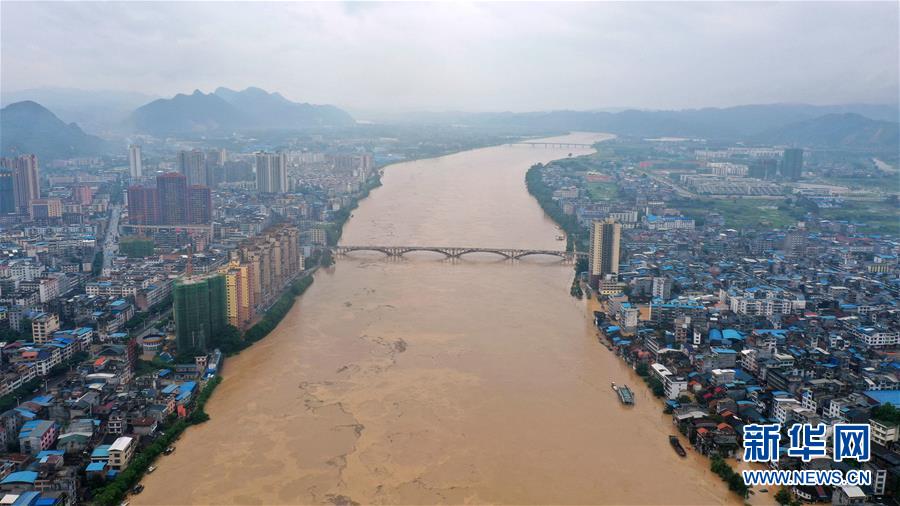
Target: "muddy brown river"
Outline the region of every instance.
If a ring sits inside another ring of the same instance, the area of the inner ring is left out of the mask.
[[[714,504],[737,502],[721,481],[708,470],[708,461],[691,452],[681,460],[668,444],[672,423],[633,372],[597,341],[586,302],[568,296],[573,269],[548,256],[509,262],[486,253],[448,261],[437,253],[418,252],[396,260],[377,253],[355,253],[339,259],[334,267],[317,273],[315,282],[271,336],[226,363],[223,381],[206,407],[212,420],[186,431],[173,455],[160,458],[157,471],[144,479],[145,492],[131,499],[132,504]],[[385,171],[382,186],[360,205],[344,230],[343,244],[454,246],[565,249],[556,227],[527,192],[523,175],[532,164],[590,152],[586,149],[501,146],[390,166]],[[612,381],[631,385],[636,394],[636,407],[622,407],[610,387]],[[604,137],[597,134],[572,134],[564,139],[586,143]]]

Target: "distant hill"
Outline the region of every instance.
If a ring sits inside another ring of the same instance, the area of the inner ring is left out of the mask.
[[[254,87],[250,87],[240,92],[221,87],[213,93],[228,102],[244,115],[249,118],[254,125],[258,125],[264,128],[302,128],[314,126],[346,126],[355,124],[355,121],[350,114],[332,105],[315,105],[307,103],[296,103],[285,98],[277,92],[269,93],[262,89]]]
[[[14,91],[0,90],[0,107],[13,103],[29,100],[36,102],[51,110],[64,122],[75,122],[85,130],[99,134],[114,133],[121,128],[123,121],[138,107],[158,97],[136,92],[112,90],[86,90],[70,88],[45,87]]]
[[[518,113],[505,112],[493,113],[415,113],[392,116],[391,121],[454,124],[513,131],[520,133],[538,133],[566,130],[604,131],[626,136],[645,137],[669,136],[696,137],[713,140],[745,141],[757,138],[763,132],[777,133],[780,128],[832,114],[852,113],[868,119],[896,122],[900,113],[897,105],[855,105],[819,106],[800,104],[769,104],[740,106],[725,108],[708,108],[671,111],[629,110],[618,112],[557,111]],[[785,142],[771,137],[769,142]]]
[[[830,114],[804,121],[793,123],[763,132],[753,138],[754,141],[764,143],[779,143],[813,147],[842,147],[897,151],[900,147],[900,124],[894,122],[874,120],[855,113],[844,113],[842,114]]]
[[[248,88],[240,92],[220,87],[215,93],[205,94],[197,90],[191,95],[179,94],[170,99],[158,99],[135,110],[130,117],[130,123],[137,131],[159,135],[239,131],[257,129],[299,129],[313,127],[353,125],[356,121],[348,114],[335,106],[303,104],[290,101],[277,93],[270,93],[258,88]]]
[[[102,155],[108,147],[107,142],[100,138],[86,133],[75,123],[67,124],[46,108],[33,101],[24,101],[11,104],[0,110],[0,151],[4,157],[27,153],[33,153],[43,160],[48,160],[74,157]]]
[[[175,133],[201,133],[227,129],[236,129],[249,121],[236,108],[220,97],[213,94],[205,94],[196,89],[191,95],[179,94],[170,99],[158,99],[136,109],[130,117],[131,124],[137,131],[162,136]]]

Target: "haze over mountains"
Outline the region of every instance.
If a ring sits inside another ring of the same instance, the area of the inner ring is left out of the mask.
[[[34,101],[22,101],[7,106],[0,110],[0,153],[4,156],[14,156],[20,154],[33,153],[45,160],[98,155],[107,151],[113,145],[98,137],[87,134],[75,123],[66,124],[50,111]]]
[[[121,128],[121,124],[136,108],[159,97],[136,92],[111,90],[84,90],[80,89],[52,87],[13,91],[3,90],[0,94],[0,108],[10,104],[27,100],[36,102],[50,110],[66,123],[74,122],[87,131],[95,133],[113,132]]]
[[[303,129],[313,127],[333,127],[354,125],[355,121],[348,113],[334,106],[292,102],[277,93],[269,93],[259,88],[250,87],[240,92],[221,87],[207,95],[196,89],[191,95],[179,94],[171,99],[158,99],[135,110],[130,117],[130,124],[136,132],[164,135],[183,133],[198,133],[258,129]]]
[[[844,113],[842,114],[830,114],[768,130],[750,138],[751,142],[768,143],[783,143],[800,146],[827,148],[848,146],[865,149],[897,151],[900,137],[900,126],[897,122],[874,120],[855,113]]]
[[[870,104],[821,106],[802,104],[767,104],[730,107],[660,111],[631,109],[618,112],[592,111],[558,111],[519,113],[504,112],[496,113],[412,113],[390,117],[393,121],[466,125],[525,131],[542,129],[546,131],[571,130],[601,131],[630,136],[646,137],[669,136],[694,137],[715,140],[739,140],[750,141],[755,138],[769,138],[768,142],[789,142],[785,141],[771,141],[771,137],[778,131],[788,134],[795,128],[810,129],[804,122],[830,115],[840,115],[826,120],[837,128],[876,130],[875,122],[884,121],[897,125],[899,114],[898,105],[876,105]],[[848,136],[844,146],[859,146],[870,144],[859,137]],[[856,116],[839,116],[848,112]]]
[[[421,112],[376,116],[376,120],[385,124],[451,125],[511,135],[535,135],[577,130],[610,132],[622,136],[647,137],[674,136],[754,143],[896,152],[900,149],[900,113],[897,105],[859,104],[824,106],[800,104],[770,104],[669,111],[637,110],[607,111],[490,112],[480,113],[450,112]],[[234,132],[262,132],[268,130],[295,130],[356,127],[356,122],[350,114],[335,106],[293,102],[279,94],[252,87],[240,91],[219,87],[212,93],[195,92],[151,101],[128,112],[123,111],[124,106],[146,96],[119,92],[87,92],[80,90],[35,90],[35,96],[43,96],[69,114],[78,114],[95,127],[88,129],[110,138],[120,138],[137,133],[158,136],[229,135]],[[108,147],[103,139],[87,134],[75,123],[68,124],[35,100],[13,103],[0,111],[3,127],[0,131],[3,153],[33,151],[43,158],[103,154]],[[117,120],[100,126],[83,113],[95,109]],[[27,96],[26,92],[4,94],[4,101]]]

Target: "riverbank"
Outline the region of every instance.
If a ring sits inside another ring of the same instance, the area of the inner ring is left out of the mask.
[[[382,180],[384,170],[393,165],[416,162],[417,161],[438,158],[476,149],[480,149],[501,146],[522,141],[525,137],[514,137],[501,144],[487,144],[479,146],[471,146],[455,150],[450,150],[420,157],[415,157],[394,162],[377,168],[374,175],[365,182],[357,195],[352,198],[349,204],[334,214],[335,221],[326,227],[327,242],[329,246],[336,246],[342,237],[344,227],[351,216],[353,211],[358,208],[360,202],[368,197],[372,190],[382,186]]]
[[[671,408],[665,404],[665,390],[663,385],[650,371],[649,364],[635,358],[631,360],[618,348],[619,344],[611,339],[602,328],[594,328],[599,341],[606,349],[624,365],[633,371],[633,375],[645,385],[644,391],[652,395],[654,403],[661,412],[667,415],[671,414]],[[742,465],[732,459],[724,459],[718,456],[710,457],[695,451],[705,462],[709,462],[711,471],[721,479],[735,495],[746,502],[751,503],[752,492],[749,487],[744,484],[739,472]],[[587,305],[592,315],[595,310],[605,314],[607,311],[606,304],[598,299],[593,300]],[[682,432],[676,431],[677,438],[686,440],[686,449],[694,449],[694,447]],[[738,466],[738,471],[734,470],[730,463],[734,461]],[[634,336],[628,336],[631,340]],[[765,500],[764,497],[758,500]]]
[[[535,164],[526,171],[526,186],[529,194],[533,196],[546,214],[565,232],[567,241],[566,250],[571,251],[577,248],[579,240],[588,230],[580,226],[575,216],[566,214],[553,199],[553,189],[543,182],[541,174],[542,164]]]
[[[531,166],[526,174],[526,187],[544,211],[567,235],[567,251],[580,248],[586,250],[589,232],[586,227],[580,226],[576,217],[565,213],[553,198],[554,189],[545,183],[541,171],[545,165],[539,163]],[[650,374],[646,363],[632,364],[615,351],[614,344],[602,331],[598,330],[598,341],[632,370],[645,386],[647,391],[657,400],[664,395],[664,388],[661,382]],[[730,490],[743,499],[748,498],[749,490],[729,464],[720,458],[710,459],[710,470],[720,477],[728,486]],[[570,295],[579,299],[584,295],[579,278],[579,273],[587,269],[587,261],[576,262],[575,275],[570,290]],[[601,311],[606,312],[605,304],[598,300],[600,296],[587,289],[589,301],[598,303]],[[587,307],[592,316],[595,304],[589,303]],[[661,411],[665,411],[664,405],[660,402],[659,407]],[[596,296],[596,301],[591,300]]]
[[[138,453],[131,465],[113,482],[100,489],[94,499],[97,504],[106,505],[117,504],[144,476],[148,467],[158,458],[162,450],[180,437],[187,428],[209,420],[209,416],[203,411],[203,407],[215,388],[222,380],[222,376],[215,376],[202,391],[197,406],[187,418],[172,422],[172,426],[165,430],[161,439]],[[262,318],[239,336],[220,336],[220,350],[228,357],[236,356],[264,338],[277,327],[294,305],[298,297],[304,294],[314,281],[313,275],[318,268],[318,264],[287,285],[282,294],[265,312]],[[380,168],[365,182],[349,204],[334,214],[335,222],[330,224],[326,231],[329,245],[336,245],[339,241],[345,225],[361,201],[369,196],[371,191],[381,186],[381,178],[386,166]],[[319,257],[319,262],[327,268],[332,263],[329,255]],[[160,440],[166,442],[162,449],[157,448]]]
[[[131,499],[134,505],[179,504],[464,504],[617,504],[636,503],[718,504],[732,502],[718,478],[696,459],[680,460],[669,447],[666,418],[638,392],[635,408],[621,408],[608,382],[633,382],[630,369],[598,347],[591,327],[583,320],[584,304],[561,292],[569,287],[571,267],[553,258],[535,256],[514,263],[479,254],[448,261],[425,251],[387,260],[378,253],[346,255],[332,268],[318,270],[315,282],[271,335],[227,361],[223,381],[207,406],[211,421],[194,427],[158,470],[145,478],[146,491]],[[342,243],[387,245],[434,244],[533,249],[560,249],[559,231],[522,185],[529,166],[567,156],[568,149],[499,146],[392,166],[384,172],[383,186],[362,201],[344,229]],[[571,142],[592,143],[597,136],[571,136]]]
[[[114,480],[101,487],[94,493],[92,503],[102,506],[113,506],[121,503],[134,486],[138,484],[154,461],[181,436],[184,431],[191,426],[201,424],[210,419],[204,410],[205,405],[215,389],[221,381],[221,376],[216,376],[207,382],[197,399],[195,406],[190,415],[184,418],[179,418],[172,414],[165,424],[162,435],[151,444],[134,455],[127,468],[117,475]]]
[[[544,164],[536,164],[529,168],[526,174],[526,186],[530,195],[535,198],[545,213],[566,233],[566,251],[587,250],[587,239],[589,235],[588,229],[580,226],[576,217],[565,213],[553,198],[554,189],[544,183],[541,172]],[[585,295],[578,275],[588,269],[588,259],[576,259],[574,266],[574,275],[570,289],[570,296],[580,299]]]
[[[101,506],[112,506],[120,503],[133,487],[138,484],[145,475],[148,469],[167,447],[171,446],[189,427],[207,422],[210,418],[204,410],[205,405],[215,389],[222,382],[222,377],[217,375],[206,381],[188,416],[179,418],[173,414],[164,424],[168,426],[162,430],[162,435],[151,444],[137,452],[128,467],[111,482],[98,489],[93,496],[92,502]],[[262,319],[244,332],[239,342],[224,342],[222,352],[229,356],[235,355],[267,336],[281,321],[288,313],[298,298],[312,285],[315,268],[289,283],[279,298],[266,311]]]
[[[326,229],[326,235],[328,246],[336,246],[342,235],[344,226],[350,218],[354,210],[357,209],[360,201],[368,197],[372,190],[381,186],[381,178],[384,167],[376,170],[374,175],[367,180],[362,186],[359,193],[353,197],[348,205],[335,212],[333,216],[335,221],[329,224]]]

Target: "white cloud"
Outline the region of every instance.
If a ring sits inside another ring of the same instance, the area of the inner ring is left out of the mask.
[[[588,108],[623,105],[664,108],[772,102],[896,102],[898,94],[898,3],[511,3],[218,3],[2,2],[2,82],[4,90],[49,86],[131,90],[162,95],[226,86],[237,88],[254,85],[281,92],[292,99],[356,107],[491,110],[531,110],[553,108]]]

